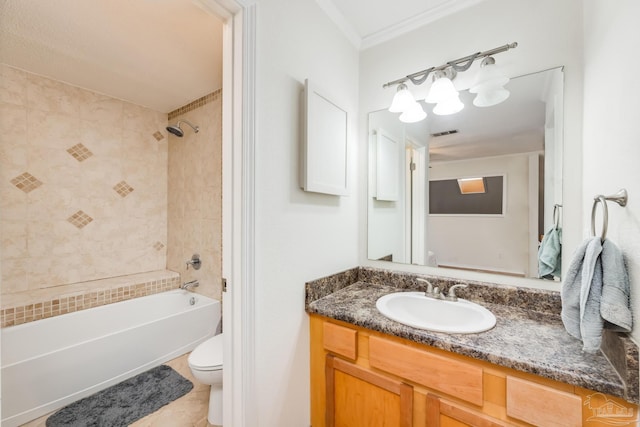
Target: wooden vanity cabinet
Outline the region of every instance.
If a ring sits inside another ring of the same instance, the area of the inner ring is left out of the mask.
[[[627,424],[619,416],[617,426],[636,426],[638,407],[621,399],[452,353],[403,339],[390,336],[317,315],[310,315],[311,351],[311,427],[464,427],[514,426],[567,427],[586,425],[591,427],[608,426],[613,418],[598,418],[593,402],[606,402],[615,409],[627,410]]]

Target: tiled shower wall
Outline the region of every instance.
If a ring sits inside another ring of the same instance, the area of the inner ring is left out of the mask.
[[[221,299],[222,243],[222,136],[221,91],[219,90],[169,114],[169,123],[174,124],[183,118],[201,128],[197,134],[187,125],[181,125],[185,135],[181,138],[169,134],[168,195],[168,241],[167,268],[180,273],[183,281],[198,280],[201,286],[196,291],[210,297]],[[195,253],[199,254],[202,261],[202,266],[198,271],[186,266],[186,262]]]
[[[0,224],[2,279],[2,295],[166,268],[167,243],[167,115],[126,102],[2,65],[0,81]]]

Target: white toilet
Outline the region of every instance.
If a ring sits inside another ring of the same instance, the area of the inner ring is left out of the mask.
[[[193,375],[197,381],[204,384],[211,385],[209,403],[208,420],[210,424],[217,425],[222,425],[222,403],[223,365],[223,335],[219,334],[203,342],[192,351],[188,358],[188,363]]]

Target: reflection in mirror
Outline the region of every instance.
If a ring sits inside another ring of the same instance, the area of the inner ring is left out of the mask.
[[[512,94],[504,103],[480,109],[472,104],[473,94],[462,90],[459,95],[466,108],[456,114],[441,117],[432,113],[433,104],[421,103],[428,116],[426,120],[409,124],[400,122],[397,114],[383,110],[369,113],[368,259],[479,271],[516,276],[559,280],[562,190],[563,76],[562,67],[511,79],[506,87]],[[458,179],[479,178],[485,192],[473,191],[463,194]],[[557,239],[546,238],[543,249],[539,250],[543,237],[552,233]],[[467,208],[455,207],[442,211],[440,206],[457,206],[461,204]],[[487,202],[499,207],[487,212]]]

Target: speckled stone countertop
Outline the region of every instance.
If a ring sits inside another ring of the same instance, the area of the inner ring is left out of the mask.
[[[469,287],[456,293],[461,297],[479,303],[496,315],[497,323],[493,329],[479,334],[445,334],[412,328],[391,320],[379,313],[375,306],[376,300],[381,296],[401,290],[423,290],[423,285],[414,278],[425,277],[435,285],[445,289],[454,282],[448,279],[366,268],[357,268],[306,284],[306,309],[308,313],[314,313],[375,331],[403,338],[491,363],[616,396],[638,404],[638,348],[626,335],[607,333],[603,342],[603,351],[593,354],[583,353],[581,341],[575,339],[566,332],[559,315],[561,307],[559,292],[530,289],[459,280],[454,283],[466,283]]]

